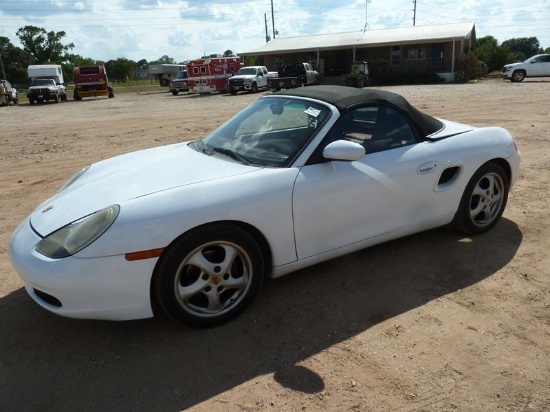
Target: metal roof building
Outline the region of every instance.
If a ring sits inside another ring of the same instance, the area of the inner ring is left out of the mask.
[[[357,61],[386,60],[393,71],[406,71],[433,70],[453,73],[468,53],[475,38],[475,22],[469,22],[447,24],[338,33],[275,39],[255,49],[239,52],[240,56],[258,56],[268,67],[273,68],[289,62],[306,61],[315,65],[321,73],[340,72],[348,70],[352,62]]]

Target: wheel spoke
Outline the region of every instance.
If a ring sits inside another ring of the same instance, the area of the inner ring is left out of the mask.
[[[199,268],[201,271],[210,275],[214,274],[215,267],[220,265],[210,261],[205,257],[203,253],[203,249],[200,249],[195,253],[187,260],[186,264],[193,265]]]
[[[484,212],[486,208],[486,204],[482,201],[484,199],[479,199],[481,200],[477,203],[476,207],[470,209],[470,214],[472,221],[478,221],[478,217]]]
[[[186,286],[181,286],[181,284],[178,284],[178,291],[179,297],[183,300],[181,301],[187,302],[197,294],[202,292],[209,284],[209,280],[204,280],[200,276],[195,282],[190,285]]]
[[[206,311],[211,312],[216,312],[223,308],[223,303],[221,302],[220,295],[219,291],[215,288],[212,288],[209,292],[205,292],[205,294],[208,300],[208,307],[207,305]]]
[[[245,272],[243,275],[239,277],[235,277],[231,276],[226,280],[224,280],[223,285],[226,289],[244,289],[246,286],[248,282],[249,278],[248,274],[245,270]]]
[[[238,252],[234,247],[226,245],[222,245],[223,248],[225,252],[225,256],[223,260],[220,264],[216,265],[221,269],[220,271],[222,274],[229,273],[234,262],[238,255]]]

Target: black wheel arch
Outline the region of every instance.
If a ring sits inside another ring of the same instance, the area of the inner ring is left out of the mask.
[[[487,164],[494,163],[499,165],[505,172],[506,173],[509,185],[510,186],[512,182],[512,172],[510,164],[504,159],[502,158],[495,158],[485,163],[483,166]],[[510,189],[510,187],[507,188]]]

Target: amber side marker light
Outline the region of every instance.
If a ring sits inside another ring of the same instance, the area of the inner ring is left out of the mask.
[[[159,249],[154,249],[136,252],[128,253],[124,256],[127,261],[132,261],[141,260],[159,257],[162,253],[164,249],[165,248],[157,248]]]

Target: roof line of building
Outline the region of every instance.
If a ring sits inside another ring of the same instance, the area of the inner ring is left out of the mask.
[[[436,40],[445,41],[456,39],[467,39],[475,35],[475,25],[473,21],[466,22],[423,26],[415,26],[403,28],[393,28],[337,33],[331,33],[283,38],[278,38],[256,49],[240,52],[239,55],[277,54],[285,52],[293,52],[312,51],[330,49],[340,49],[354,47],[372,47],[394,45],[405,43],[410,44]]]

